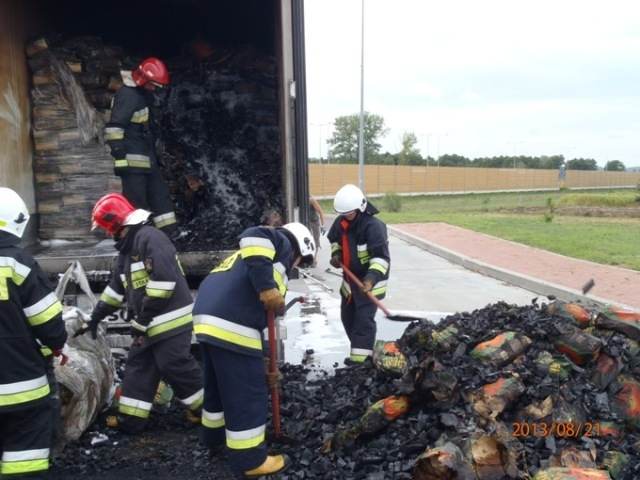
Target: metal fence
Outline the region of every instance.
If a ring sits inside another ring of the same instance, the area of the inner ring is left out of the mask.
[[[488,191],[506,191],[551,190],[562,187],[573,188],[603,188],[636,187],[640,182],[640,172],[617,172],[568,170],[564,181],[560,180],[558,170],[455,167],[367,165],[365,169],[365,190],[368,195],[384,194],[391,191],[400,194],[439,193],[466,193]],[[345,183],[358,183],[358,166],[351,164],[310,164],[309,170],[310,194],[319,197],[332,196]]]

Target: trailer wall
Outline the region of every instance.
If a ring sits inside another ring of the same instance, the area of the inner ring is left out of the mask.
[[[0,4],[0,186],[7,186],[17,191],[26,202],[30,212],[36,213],[32,165],[32,146],[30,132],[29,82],[24,46],[27,35],[27,20],[24,2],[17,0],[3,0]],[[37,222],[31,221],[30,226],[34,226]]]

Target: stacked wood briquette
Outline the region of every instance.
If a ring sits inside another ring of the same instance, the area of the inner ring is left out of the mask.
[[[91,232],[91,211],[95,201],[107,192],[121,190],[119,179],[113,175],[113,161],[101,138],[106,112],[117,84],[111,76],[104,76],[107,71],[117,75],[119,67],[118,50],[103,46],[97,39],[76,39],[72,42],[54,44],[42,38],[27,45],[26,51],[32,75],[31,101],[32,105],[32,132],[34,144],[34,159],[33,163],[39,221],[39,238],[44,239],[96,239]]]

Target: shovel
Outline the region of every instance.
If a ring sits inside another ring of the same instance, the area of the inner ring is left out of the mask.
[[[388,320],[402,322],[408,322],[425,320],[424,318],[398,314],[393,314],[386,308],[382,302],[378,299],[370,292],[365,292],[368,297],[376,306],[382,310]],[[364,286],[361,280],[354,274],[343,264],[341,262],[341,266],[344,272],[351,281],[364,292]]]
[[[269,356],[269,374],[274,375],[278,375],[277,360],[277,349],[276,332],[275,313],[272,309],[267,312],[268,330]],[[278,385],[274,384],[270,389],[272,404],[272,416],[275,438],[277,440],[284,443],[293,443],[293,440],[283,435],[281,428],[280,405],[280,398]],[[305,298],[301,296],[295,298],[288,302],[285,308],[285,314],[295,303],[304,303]]]

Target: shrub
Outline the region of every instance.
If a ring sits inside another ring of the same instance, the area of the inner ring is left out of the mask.
[[[544,218],[545,222],[549,223],[553,221],[554,218],[555,206],[553,199],[554,198],[548,197],[546,202],[547,204],[547,210],[544,214]]]
[[[401,197],[397,194],[393,192],[389,192],[385,194],[383,199],[383,203],[385,210],[392,212],[398,212],[401,210],[402,202]]]

